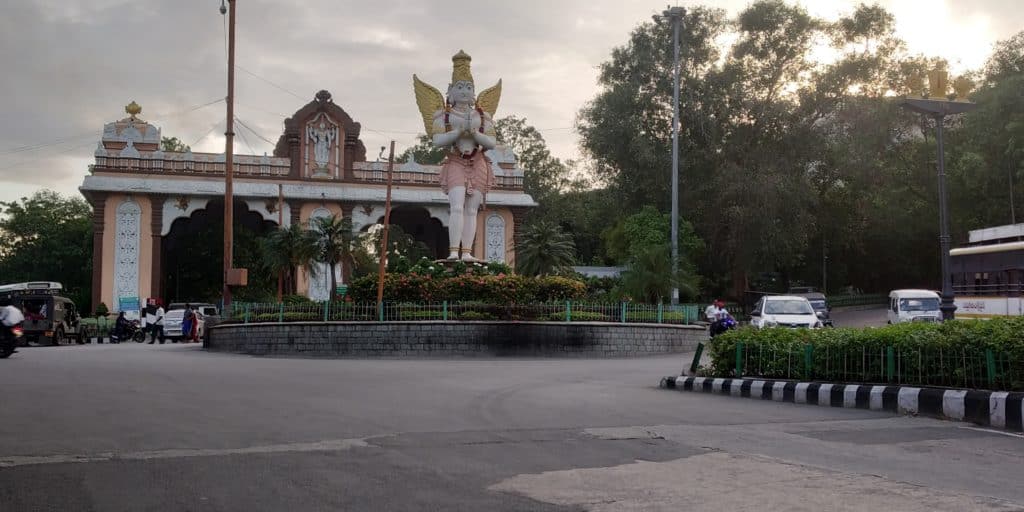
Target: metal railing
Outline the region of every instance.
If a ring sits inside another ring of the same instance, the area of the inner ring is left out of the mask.
[[[733,376],[804,380],[817,380],[850,383],[934,386],[990,389],[995,390],[1024,390],[1024,358],[1015,357],[1009,352],[971,347],[923,347],[907,348],[894,346],[849,348],[817,347],[811,344],[795,347],[774,347],[757,344],[749,345],[741,342],[735,345],[735,367],[730,369]]]
[[[278,323],[304,321],[480,321],[488,320],[515,321],[641,323],[689,325],[698,321],[698,306],[691,304],[674,306],[662,304],[610,303],[606,304],[586,303],[569,301],[553,303],[515,304],[499,304],[445,301],[436,303],[406,303],[360,304],[348,302],[328,302],[295,304],[273,303],[234,303],[222,314],[225,321],[243,323]]]
[[[1018,297],[1024,294],[1024,285],[1018,284],[1003,283],[1001,284],[955,284],[952,286],[954,294],[958,296],[987,296],[991,297],[1006,296]]]

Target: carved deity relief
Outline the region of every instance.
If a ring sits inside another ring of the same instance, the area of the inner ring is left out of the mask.
[[[306,125],[306,138],[307,150],[305,156],[309,175],[319,177],[334,177],[341,164],[340,160],[339,127],[325,113],[320,113]]]

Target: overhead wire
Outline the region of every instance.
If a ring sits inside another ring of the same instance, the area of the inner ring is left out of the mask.
[[[0,167],[0,171],[6,170],[28,164],[34,163],[43,159],[57,155],[65,154],[74,151],[86,148],[94,144],[95,143],[91,140],[86,143],[70,147],[55,153],[49,153],[37,156],[34,158],[17,162],[4,166]]]
[[[235,119],[238,124],[246,129],[258,138],[264,141],[273,146],[276,144],[267,138],[263,136],[241,120],[241,119],[236,116]]]
[[[252,155],[257,153],[248,141],[246,136],[245,136],[243,131],[239,130],[237,132],[240,137],[241,137],[243,142],[249,150]],[[242,124],[236,116],[235,121],[240,124]]]
[[[216,121],[205,134],[201,136],[193,142],[190,146],[196,145],[210,135],[221,123],[221,121]]]
[[[94,130],[86,133],[60,138],[47,142],[22,146],[0,151],[0,156],[32,151],[60,145],[64,143],[80,139],[86,137],[93,137],[97,134]],[[152,117],[163,119],[169,119],[195,111],[223,101],[223,97],[214,100],[182,110],[168,114],[159,114]]]

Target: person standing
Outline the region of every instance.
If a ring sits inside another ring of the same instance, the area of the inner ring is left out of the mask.
[[[195,321],[195,314],[190,304],[186,304],[182,320],[182,341],[186,343],[192,341],[192,333]]]
[[[164,344],[163,327],[163,319],[165,311],[158,301],[154,301],[152,305],[147,307],[147,312],[146,316],[147,326],[151,336],[150,345],[159,339],[160,344]]]

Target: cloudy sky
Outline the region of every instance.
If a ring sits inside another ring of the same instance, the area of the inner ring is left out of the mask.
[[[666,0],[532,0],[461,2],[414,0],[343,1],[339,0],[238,0],[236,116],[256,132],[237,128],[236,152],[269,153],[280,132],[283,120],[324,88],[363,128],[362,137],[372,159],[380,146],[394,137],[400,150],[414,143],[415,133],[422,130],[411,88],[412,73],[439,87],[446,86],[451,70],[450,56],[461,48],[473,56],[473,73],[479,89],[503,78],[503,96],[498,115],[518,114],[543,131],[555,155],[568,159],[579,155],[572,127],[577,109],[597,93],[596,69],[614,47],[624,43],[631,29],[665,7]],[[75,194],[105,123],[124,117],[123,106],[133,99],[144,107],[141,117],[161,127],[164,135],[180,137],[196,151],[223,151],[224,103],[194,108],[224,98],[226,78],[225,19],[218,12],[220,0],[4,0],[0,16],[0,201],[12,200],[44,187]],[[954,71],[981,66],[994,43],[1024,29],[1024,12],[1014,0],[882,0],[896,16],[899,31],[912,52],[948,57]],[[853,8],[855,0],[800,0],[812,13],[830,19]],[[750,2],[746,0],[680,1],[681,5],[719,5],[733,14]]]

